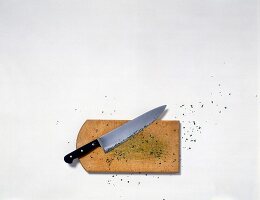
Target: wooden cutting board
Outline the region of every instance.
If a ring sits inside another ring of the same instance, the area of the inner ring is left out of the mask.
[[[140,172],[145,173],[178,173],[180,169],[180,125],[179,121],[166,121],[158,120],[153,123],[124,143],[113,149],[113,150],[105,154],[101,147],[96,149],[87,155],[80,158],[80,163],[87,172],[115,172],[136,173]],[[78,148],[127,122],[127,120],[87,120],[82,127],[79,132],[76,144],[77,149]]]

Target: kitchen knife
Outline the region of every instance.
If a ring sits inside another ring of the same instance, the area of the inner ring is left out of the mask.
[[[132,136],[139,132],[156,120],[162,114],[166,107],[166,105],[163,105],[147,112],[132,120],[113,130],[85,145],[68,154],[64,157],[64,161],[67,163],[72,163],[75,158],[79,158],[85,155],[98,147],[102,147],[105,153],[109,152],[111,150],[122,143],[126,141]]]

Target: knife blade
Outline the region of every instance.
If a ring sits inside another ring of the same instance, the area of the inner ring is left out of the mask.
[[[99,147],[102,147],[105,153],[109,152],[110,151],[119,145],[123,143],[129,139],[131,137],[141,131],[146,127],[148,126],[157,119],[162,114],[166,107],[166,105],[165,105],[158,107],[151,110],[128,122],[117,128],[113,130],[85,145],[68,154],[64,157],[64,161],[67,163],[72,163],[75,158],[79,158],[89,153],[95,149]]]

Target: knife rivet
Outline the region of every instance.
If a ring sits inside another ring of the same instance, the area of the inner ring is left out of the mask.
[[[80,151],[83,152],[83,150]]]
[[[92,143],[92,146],[96,145],[94,144],[96,143]]]
[[[72,158],[72,155],[70,155],[70,158]]]

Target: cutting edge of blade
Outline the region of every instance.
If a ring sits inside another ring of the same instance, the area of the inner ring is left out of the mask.
[[[129,136],[116,142],[112,145],[109,145],[109,147],[105,145],[103,140],[104,136],[109,135],[109,134],[117,129],[119,129],[121,128],[129,122],[128,122],[117,128],[111,131],[97,139],[99,142],[105,153],[109,152],[110,151],[121,144],[125,142],[132,137],[143,130],[145,128],[151,124],[159,118],[164,111],[166,107],[166,105],[164,105],[153,109],[145,113],[130,121],[132,121],[138,118],[139,117],[144,115],[154,110],[159,109],[160,111],[158,115],[152,120],[148,123],[146,125],[145,123],[143,127],[130,134]]]
[[[154,120],[153,121],[142,128],[133,133],[129,136],[125,138],[126,139],[120,141],[120,142],[114,144],[113,146],[109,147],[104,147],[102,146],[102,142],[99,140],[100,138],[97,139],[99,142],[105,153],[107,153],[120,145],[128,140],[135,135],[140,132],[155,121],[156,121],[156,119]]]

